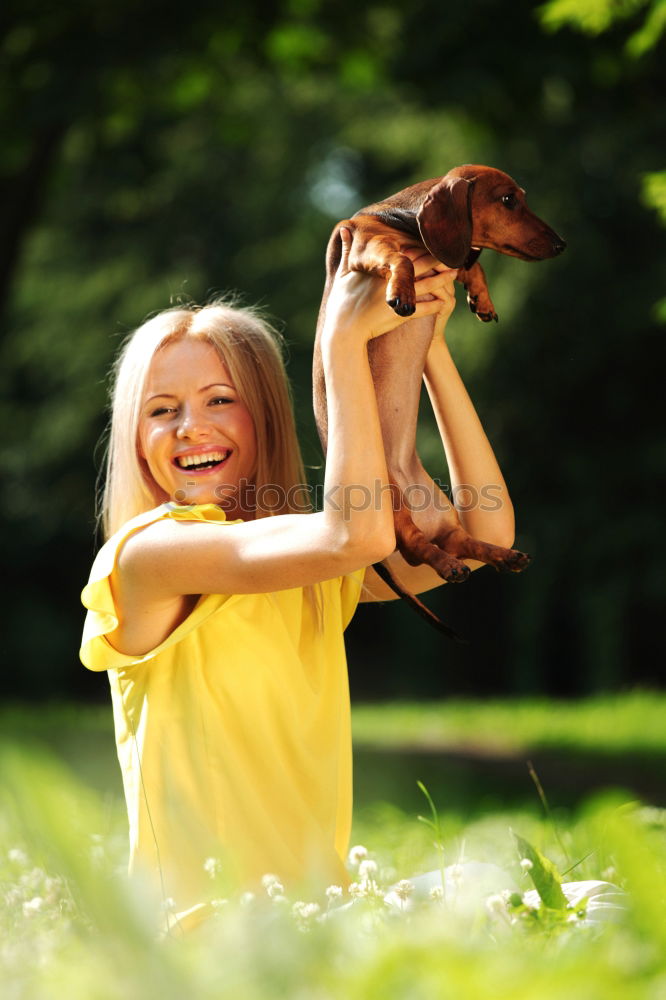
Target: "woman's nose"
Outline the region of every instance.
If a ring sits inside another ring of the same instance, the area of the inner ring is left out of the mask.
[[[190,407],[183,407],[176,433],[178,438],[196,437],[206,433],[206,423],[202,416]]]

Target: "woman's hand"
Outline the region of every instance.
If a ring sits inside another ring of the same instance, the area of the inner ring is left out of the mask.
[[[342,242],[342,255],[336,276],[327,301],[324,334],[330,336],[350,332],[365,342],[391,331],[409,319],[435,315],[443,329],[456,302],[452,285],[458,269],[451,269],[431,256],[423,247],[408,247],[402,251],[413,263],[415,272],[416,308],[411,317],[399,317],[386,302],[386,283],[384,279],[352,270],[349,265],[349,257],[352,244],[352,233],[344,228],[340,230]]]

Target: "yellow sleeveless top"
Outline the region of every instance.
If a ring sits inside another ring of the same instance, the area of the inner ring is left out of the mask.
[[[203,595],[187,619],[156,648],[139,657],[118,653],[105,638],[119,623],[109,580],[120,546],[134,532],[162,518],[216,522],[222,530],[234,530],[221,509],[211,504],[187,507],[165,504],[130,521],[100,549],[81,597],[87,612],[80,656],[86,668],[109,673],[117,747],[129,817],[131,872],[146,874],[180,914],[219,894],[208,873],[220,862],[225,881],[248,888],[266,873],[276,874],[287,888],[314,879],[321,886],[348,882],[344,868],[351,823],[352,793],[350,709],[343,631],[356,610],[365,571],[319,584],[322,622],[302,588],[256,595]]]

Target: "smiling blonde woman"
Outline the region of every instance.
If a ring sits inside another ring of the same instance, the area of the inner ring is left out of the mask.
[[[130,872],[169,903],[172,925],[185,928],[205,915],[220,888],[210,883],[211,857],[226,886],[252,888],[270,871],[287,887],[344,885],[352,802],[350,711],[343,633],[359,601],[394,598],[368,566],[389,556],[407,586],[417,592],[442,583],[428,567],[408,568],[394,552],[393,511],[366,343],[396,327],[396,316],[384,301],[384,282],[349,271],[349,237],[329,302],[322,346],[328,397],[329,436],[322,511],[309,512],[288,387],[276,337],[254,313],[221,305],[164,311],[138,329],[124,348],[116,373],[104,509],[107,540],[96,559],[82,599],[88,611],[80,656],[89,670],[108,671],[130,829]],[[452,271],[415,249],[419,295],[416,318],[436,316],[437,342],[432,355],[442,371],[429,379],[437,392],[456,396],[456,425],[474,438],[473,460],[461,469],[468,481],[502,482],[497,464],[441,336],[454,304]],[[506,540],[514,528],[509,504],[498,514],[487,514],[486,533]],[[368,491],[373,504],[345,503],[346,490]],[[271,504],[257,502],[270,489]]]

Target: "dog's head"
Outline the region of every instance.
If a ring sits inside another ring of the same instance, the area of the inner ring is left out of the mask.
[[[478,165],[466,165],[453,169],[430,188],[417,214],[417,221],[423,243],[432,255],[450,267],[463,267],[476,251],[486,248],[527,261],[543,260],[560,254],[566,246],[563,240],[528,208],[524,192],[511,177],[497,169]]]

